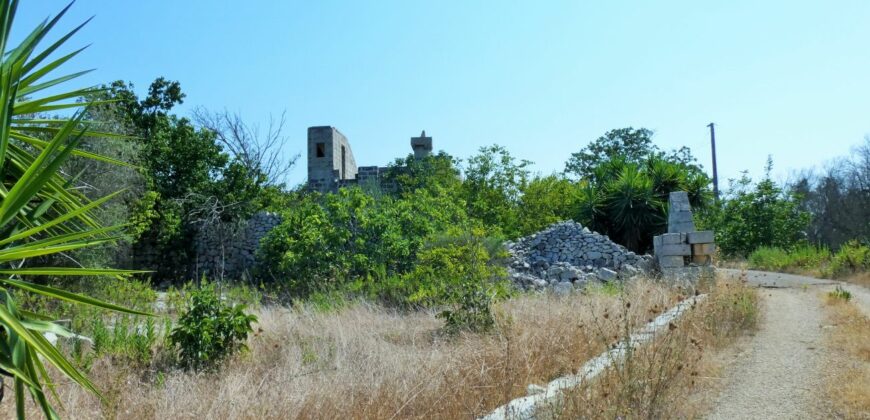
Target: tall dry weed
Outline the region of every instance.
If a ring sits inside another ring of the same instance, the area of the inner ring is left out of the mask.
[[[851,419],[870,419],[870,319],[859,310],[854,303],[844,299],[830,296],[826,296],[827,319],[832,328],[827,329],[826,339],[831,360],[826,390],[826,396],[832,403],[839,416]]]
[[[617,293],[611,288],[562,297],[551,295],[524,295],[496,305],[497,331],[486,335],[464,334],[453,336],[441,334],[442,323],[433,312],[402,313],[361,302],[331,313],[302,308],[265,307],[258,314],[257,334],[249,340],[250,352],[228,360],[219,372],[195,373],[173,370],[158,374],[144,374],[105,358],[94,364],[91,374],[108,399],[102,404],[76,387],[60,381],[59,392],[64,408],[62,415],[71,418],[385,418],[470,418],[484,414],[513,398],[525,395],[528,384],[543,384],[559,376],[577,371],[579,366],[680,300],[680,291],[649,281],[635,282]],[[672,377],[687,382],[693,376],[673,374],[681,366],[688,373],[697,357],[702,347],[721,342],[712,339],[737,330],[709,324],[718,319],[728,320],[733,308],[723,302],[740,293],[723,292],[677,326],[677,332],[687,331],[638,352],[627,369],[605,375],[603,384],[612,384],[616,388],[598,387],[583,390],[604,398],[593,407],[616,403],[614,414],[629,406],[635,412],[660,412],[673,402]],[[591,406],[578,411],[565,410],[565,414],[601,413]],[[0,410],[9,411],[9,402],[5,400]]]
[[[668,332],[660,335],[650,343],[630,351],[622,362],[612,365],[598,377],[582,385],[568,394],[560,406],[550,408],[555,416],[565,418],[693,418],[704,414],[716,393],[719,367],[717,351],[729,345],[740,335],[756,329],[758,318],[758,299],[756,290],[747,286],[743,281],[732,282],[719,280],[706,292],[710,295],[682,317],[668,326]],[[603,341],[609,337],[599,337]]]

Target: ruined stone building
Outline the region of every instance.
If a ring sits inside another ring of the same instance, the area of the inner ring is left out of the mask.
[[[308,150],[307,154],[308,168],[308,185],[310,189],[322,192],[334,192],[343,186],[358,184],[369,182],[380,184],[381,177],[388,168],[375,166],[357,166],[354,156],[347,138],[333,126],[317,126],[308,128]],[[432,150],[432,137],[427,137],[424,130],[419,137],[412,137],[410,142],[415,157],[419,159],[430,155]]]

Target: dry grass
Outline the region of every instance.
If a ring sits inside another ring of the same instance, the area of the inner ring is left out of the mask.
[[[709,409],[722,384],[719,376],[723,366],[720,354],[740,335],[757,327],[759,309],[757,291],[744,283],[719,280],[709,292],[709,297],[681,319],[670,325],[670,333],[659,337],[653,342],[630,353],[625,362],[611,367],[597,379],[575,390],[556,411],[561,418],[691,418],[702,416]]]
[[[631,284],[621,295],[602,290],[567,297],[523,295],[498,305],[497,333],[486,335],[443,336],[439,331],[443,323],[430,312],[399,313],[363,302],[330,314],[307,309],[265,308],[260,313],[259,333],[250,340],[251,352],[228,361],[218,373],[198,374],[172,370],[160,375],[148,374],[107,357],[99,360],[89,373],[109,400],[103,404],[77,387],[61,381],[59,391],[64,408],[60,415],[70,418],[469,418],[484,414],[511,399],[525,394],[528,384],[540,384],[576,370],[581,364],[685,297],[677,290],[646,281]],[[753,322],[746,317],[754,308],[754,292],[738,284],[719,284],[712,297],[675,326],[676,330],[651,346],[638,350],[627,363],[571,397],[564,416],[609,417],[619,414],[689,413],[690,391],[706,387],[704,377],[715,375],[715,367],[704,354],[704,348],[721,347]],[[5,399],[0,411],[11,414],[11,398]]]
[[[266,308],[260,312],[259,333],[250,340],[251,352],[228,361],[219,373],[197,374],[174,370],[161,375],[146,374],[107,357],[99,360],[89,373],[108,399],[105,405],[78,388],[60,380],[59,391],[64,408],[60,415],[71,418],[468,418],[485,413],[499,405],[525,393],[528,383],[543,383],[570,372],[617,340],[626,328],[640,325],[680,300],[679,291],[649,282],[638,282],[628,286],[622,297],[602,290],[566,297],[525,295],[497,305],[497,333],[486,335],[443,336],[439,331],[443,323],[431,312],[399,313],[362,302],[334,313],[323,313],[308,309]],[[0,411],[11,414],[11,398],[6,398]],[[624,301],[633,302],[630,311],[624,310]]]
[[[833,372],[829,372],[827,390],[828,398],[833,403],[838,415],[847,418],[870,418],[870,318],[866,317],[854,304],[844,299],[827,296],[827,316],[833,327],[828,330],[827,338],[833,363],[831,364]]]
[[[855,273],[845,278],[840,280],[851,283],[860,285],[866,287],[870,287],[870,271]]]

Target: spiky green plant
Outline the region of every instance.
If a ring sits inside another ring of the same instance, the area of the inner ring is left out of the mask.
[[[650,236],[650,232],[660,228],[663,223],[663,207],[661,201],[657,199],[650,178],[633,164],[626,164],[619,175],[606,186],[607,208],[611,223],[611,235],[627,247],[631,249],[639,249],[641,239]]]
[[[16,46],[8,44],[18,1],[2,0],[0,4],[0,50],[3,54],[0,66],[0,161],[0,295],[0,372],[13,378],[17,417],[24,418],[26,394],[30,394],[47,418],[58,418],[45,392],[55,392],[45,364],[52,365],[77,384],[100,395],[93,383],[73,366],[42,334],[49,332],[72,338],[73,333],[47,318],[18,308],[11,292],[15,289],[81,304],[130,313],[147,315],[81,295],[25,280],[30,276],[125,275],[132,271],[94,268],[34,267],[28,265],[34,257],[51,255],[106,243],[116,240],[123,226],[102,227],[93,217],[92,211],[115,194],[91,202],[73,189],[70,181],[60,171],[62,164],[72,155],[120,164],[112,159],[75,149],[83,137],[107,135],[90,131],[83,118],[84,110],[91,104],[79,98],[92,97],[92,88],[75,89],[43,96],[46,89],[57,87],[89,71],[54,76],[54,71],[80,53],[82,48],[57,58],[49,58],[87,22],[77,27],[43,49],[37,50],[41,43],[69,8],[71,3],[55,17],[42,22]],[[36,116],[59,111],[74,111],[70,118],[40,118]]]

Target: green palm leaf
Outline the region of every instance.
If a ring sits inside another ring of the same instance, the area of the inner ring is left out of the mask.
[[[76,27],[39,52],[40,45],[70,7],[66,7],[56,16],[39,24],[16,46],[9,46],[9,36],[18,3],[14,0],[0,0],[0,137],[0,276],[0,325],[5,333],[0,339],[0,368],[14,377],[16,412],[19,419],[25,415],[25,397],[28,393],[47,418],[58,418],[45,392],[46,387],[54,393],[54,387],[44,364],[51,364],[74,382],[98,395],[95,385],[71,364],[42,334],[50,332],[65,337],[78,337],[75,333],[52,322],[41,315],[19,310],[10,291],[16,289],[74,303],[133,314],[148,315],[83,295],[23,280],[26,276],[129,275],[140,271],[99,268],[32,267],[26,265],[31,258],[103,244],[118,239],[112,234],[125,226],[102,227],[94,218],[92,211],[116,195],[112,194],[92,202],[72,188],[73,182],[61,176],[59,169],[73,155],[115,164],[126,163],[75,148],[83,137],[110,136],[89,130],[84,110],[95,102],[81,101],[99,91],[90,87],[67,90],[41,97],[35,95],[79,78],[91,70],[55,75],[61,66],[80,54],[83,48],[56,58],[51,58],[86,22]],[[43,119],[32,116],[63,109],[79,109],[69,119]]]

